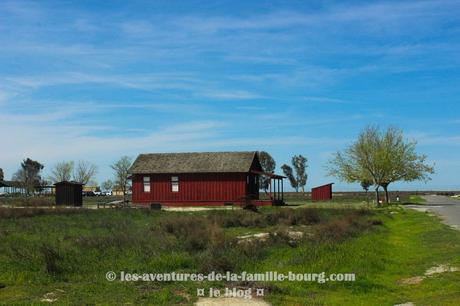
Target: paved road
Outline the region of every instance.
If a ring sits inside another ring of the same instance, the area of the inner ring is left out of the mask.
[[[445,223],[459,230],[460,230],[460,200],[453,199],[449,197],[445,196],[428,195],[423,197],[426,201],[426,205],[411,206],[414,208],[425,209],[438,215],[443,219]]]

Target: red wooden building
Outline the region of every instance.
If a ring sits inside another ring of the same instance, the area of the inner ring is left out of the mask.
[[[279,204],[283,203],[283,176],[272,174],[264,173],[260,164],[257,152],[208,152],[206,153],[174,153],[140,154],[135,161],[130,169],[132,181],[132,201],[134,205],[148,205],[154,203],[159,203],[166,206],[190,206],[223,205],[229,203],[237,205],[248,204],[262,205]],[[259,178],[262,174],[270,177],[270,200],[259,200]]]
[[[332,195],[333,195],[332,191],[332,187],[333,183],[331,183],[325,185],[313,188],[312,187],[311,193],[312,197],[312,201],[327,201],[332,200]]]

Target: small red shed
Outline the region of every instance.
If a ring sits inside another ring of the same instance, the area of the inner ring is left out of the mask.
[[[130,168],[130,172],[132,180],[132,201],[134,205],[148,205],[154,203],[159,203],[166,206],[190,206],[223,205],[230,203],[238,205],[244,204],[265,205],[278,204],[283,201],[283,185],[282,181],[284,177],[263,172],[257,152],[210,152],[188,153],[168,153],[140,154]],[[270,200],[259,200],[259,181],[260,175],[266,175],[274,183],[272,196]]]
[[[311,190],[312,201],[327,201],[332,200],[332,185],[335,183],[331,183],[329,184],[328,184],[316,187]]]

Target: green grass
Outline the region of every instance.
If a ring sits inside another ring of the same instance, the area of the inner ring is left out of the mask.
[[[261,272],[268,271],[308,273],[356,273],[357,281],[353,283],[328,283],[324,284],[288,282],[253,285],[267,288],[266,299],[274,305],[390,305],[412,301],[417,305],[456,305],[460,297],[460,272],[450,273],[428,278],[418,285],[400,286],[398,280],[423,274],[426,269],[439,264],[449,264],[460,268],[460,234],[426,214],[396,207],[376,210],[340,209],[336,207],[307,209],[266,208],[257,214],[239,210],[227,211],[183,213],[142,210],[84,210],[76,212],[59,211],[21,218],[22,212],[15,212],[16,216],[0,212],[0,289],[0,305],[19,305],[40,304],[40,300],[46,293],[53,293],[58,300],[54,305],[85,304],[107,305],[111,304],[158,305],[191,304],[196,300],[196,288],[245,286],[246,284],[222,283],[133,283],[107,282],[105,278],[106,271],[147,272],[206,272],[211,270]],[[282,232],[290,227],[312,234],[294,246],[280,236],[267,242],[250,245],[235,245],[235,236],[248,233],[267,232]]]
[[[353,284],[328,284],[305,288],[300,284],[281,284],[285,289],[284,295],[271,296],[269,300],[274,304],[287,305],[317,304],[322,305],[369,305],[370,301],[374,305],[392,305],[411,301],[418,305],[457,305],[460,295],[460,273],[451,273],[427,279],[418,285],[404,286],[398,285],[398,280],[422,275],[426,269],[439,264],[449,264],[460,267],[460,234],[423,213],[411,211],[398,211],[390,216],[385,211],[384,227],[355,239],[352,239],[340,244],[316,246],[313,252],[312,246],[306,245],[300,250],[279,250],[272,258],[261,263],[256,269],[263,269],[273,264],[275,258],[279,258],[277,270],[294,269],[298,271],[321,271],[326,267],[326,271],[354,271],[357,275],[357,282]],[[299,259],[299,253],[304,254]]]
[[[425,204],[426,202],[426,200],[420,196],[418,195],[410,195],[409,198],[408,204],[419,204],[417,205]]]

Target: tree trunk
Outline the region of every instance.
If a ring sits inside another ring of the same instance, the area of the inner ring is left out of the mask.
[[[383,187],[383,188],[385,192],[385,203],[388,205],[390,201],[389,196],[388,190],[388,186],[386,183]]]
[[[376,202],[377,206],[380,206],[379,191],[380,186],[377,186],[375,190],[376,196]]]

